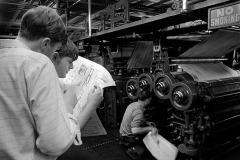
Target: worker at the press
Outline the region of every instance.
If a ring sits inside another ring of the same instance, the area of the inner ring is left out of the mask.
[[[55,159],[69,148],[74,141],[77,143],[76,136],[79,131],[79,126],[72,114],[68,114],[65,106],[75,106],[72,100],[63,101],[63,96],[60,89],[58,77],[55,69],[50,59],[56,50],[66,43],[67,39],[67,33],[63,22],[55,10],[48,7],[40,6],[40,7],[29,9],[23,16],[20,26],[19,34],[15,40],[0,40],[0,109],[0,145],[0,160],[50,160]],[[95,97],[101,97],[100,89],[94,92]],[[95,106],[98,101],[90,101],[89,106]]]
[[[141,90],[138,96],[138,100],[128,105],[127,109],[126,109],[121,123],[120,130],[120,134],[123,143],[133,143],[134,146],[135,144],[136,138],[139,138],[139,142],[142,142],[142,138],[149,132],[152,132],[152,134],[157,134],[158,130],[157,129],[151,122],[147,122],[144,116],[145,107],[150,103],[152,98],[152,94],[150,91],[146,90]],[[136,146],[135,148],[128,148],[131,149],[126,152],[133,150],[137,150]],[[144,151],[140,151],[142,147],[139,150],[139,157],[143,152]]]

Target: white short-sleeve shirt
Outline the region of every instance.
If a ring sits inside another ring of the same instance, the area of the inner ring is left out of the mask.
[[[69,148],[74,141],[79,128],[72,119],[68,117],[59,84],[57,74],[53,65],[49,58],[42,54],[32,51],[18,40],[0,40],[0,160],[50,160],[55,159]]]

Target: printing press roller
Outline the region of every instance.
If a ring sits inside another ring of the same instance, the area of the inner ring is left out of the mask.
[[[208,156],[211,151],[215,151],[229,141],[233,141],[240,136],[240,132],[238,132],[240,125],[240,78],[236,77],[217,80],[212,80],[204,82],[196,82],[187,72],[180,73],[166,74],[159,72],[155,75],[143,73],[134,79],[130,79],[126,87],[128,95],[131,99],[136,99],[140,90],[144,88],[149,90],[152,87],[157,99],[164,100],[169,100],[171,105],[166,109],[166,113],[162,112],[158,114],[170,115],[166,120],[167,134],[169,135],[168,140],[178,147],[180,152],[189,156],[202,156],[209,151]],[[142,83],[140,88],[139,83]]]
[[[126,90],[128,97],[132,100],[136,100],[138,96],[138,93],[142,90],[148,90],[152,92],[153,88],[153,84],[154,74],[148,73],[144,73],[140,74],[138,77],[130,79],[129,79],[126,85]]]
[[[155,94],[158,98],[162,100],[169,99],[170,97],[171,92],[170,91],[173,85],[174,84],[178,82],[184,82],[193,81],[193,79],[188,73],[182,72],[181,74],[179,73],[175,74],[175,75],[167,73],[158,73],[154,79],[153,86],[153,90]]]
[[[152,84],[154,77],[155,76],[150,73],[142,73],[142,74],[138,76],[138,80],[137,80],[139,85],[139,89],[142,90],[148,90],[152,92],[153,88],[153,82]]]
[[[173,64],[185,64],[194,63],[192,64],[201,63],[215,63],[225,61],[229,60],[226,58],[208,58],[210,57],[206,58],[201,58],[193,57],[195,58],[180,57],[174,58],[176,57],[171,57],[169,60],[170,63]]]
[[[153,83],[154,75],[150,73],[143,73],[141,74],[137,77],[133,79],[129,79],[126,85],[126,90],[128,97],[132,100],[136,100],[138,96],[138,93],[142,90],[148,90],[152,92],[153,88]]]
[[[229,78],[218,80],[214,80],[203,82],[178,82],[174,84],[173,83],[170,100],[172,104],[176,109],[181,110],[186,110],[192,107],[196,107],[204,105],[206,106],[210,105],[214,103],[224,103],[234,101],[240,98],[240,80],[239,76],[234,78]]]
[[[134,79],[130,79],[127,81],[126,88],[126,92],[128,96],[131,100],[136,100],[138,96],[139,90],[138,82],[136,78]]]
[[[163,99],[167,99],[169,98],[170,90],[171,86],[178,81],[170,74],[165,74],[161,73],[159,74],[154,78],[153,87],[154,92],[156,96],[160,99],[165,100]]]

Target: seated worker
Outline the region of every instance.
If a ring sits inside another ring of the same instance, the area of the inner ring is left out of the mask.
[[[142,138],[149,132],[153,132],[151,133],[156,134],[158,132],[157,128],[152,125],[147,125],[150,123],[145,120],[144,114],[145,108],[150,103],[152,98],[151,93],[152,92],[148,91],[143,90],[139,93],[137,102],[134,102],[128,105],[123,117],[120,128],[120,134],[122,139],[122,143],[131,143],[130,145],[135,147],[128,148],[127,153],[134,159],[138,159],[137,157],[142,155],[145,151],[145,147],[143,143],[142,142]],[[143,137],[137,142],[135,141],[136,137]],[[137,153],[131,153],[135,150]]]

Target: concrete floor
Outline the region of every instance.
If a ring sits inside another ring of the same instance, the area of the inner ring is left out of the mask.
[[[81,146],[77,146],[73,145],[61,156],[56,160],[132,160],[132,158],[123,150],[119,144],[119,134],[118,129],[107,130],[106,128],[108,134],[106,135],[91,137],[83,137],[82,139],[83,143]],[[154,158],[148,155],[148,157],[142,157],[142,160],[154,160]]]
[[[107,135],[92,137],[86,137],[82,138],[83,144],[79,146],[72,145],[67,152],[61,156],[56,160],[132,160],[132,158],[120,147],[119,142],[119,134],[118,129],[114,129],[110,130],[107,130]],[[240,144],[239,146],[229,149],[229,151],[225,153],[220,153],[213,159],[208,159],[211,160],[240,160]],[[152,157],[143,157],[142,160],[156,160]]]
[[[120,147],[118,138],[111,134],[107,134],[107,135],[92,137],[86,137],[82,138],[83,144],[80,146],[76,146],[72,145],[67,152],[60,157],[59,156],[58,160],[131,160],[130,156],[127,155],[124,150]]]

